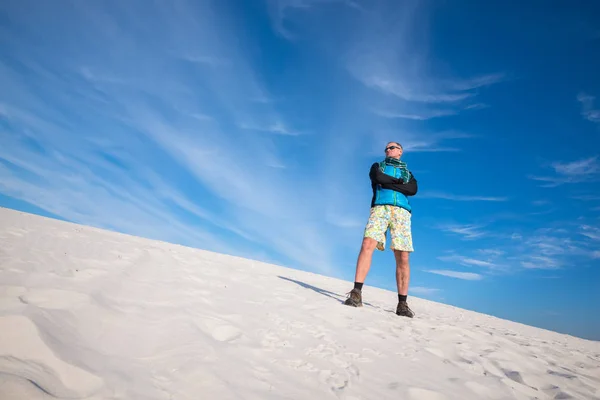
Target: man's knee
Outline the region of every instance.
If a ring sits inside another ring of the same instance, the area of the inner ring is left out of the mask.
[[[362,243],[361,247],[361,251],[372,253],[375,249],[377,245],[377,241],[375,239],[368,237],[364,237]]]
[[[409,258],[410,252],[406,251],[401,251],[395,250],[394,252],[397,263],[397,267],[399,268],[406,269],[409,267]]]

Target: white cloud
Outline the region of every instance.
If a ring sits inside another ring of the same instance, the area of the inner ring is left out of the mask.
[[[319,52],[331,55],[331,65],[341,65],[349,74],[356,86],[350,90],[358,95],[349,96],[348,101],[334,102],[332,114],[336,116],[328,125],[338,134],[321,142],[324,148],[336,147],[337,156],[351,156],[369,146],[380,155],[382,145],[377,142],[386,142],[390,137],[399,138],[407,152],[461,152],[460,139],[468,139],[473,136],[455,132],[426,132],[421,129],[411,131],[401,128],[390,129],[390,119],[397,119],[418,121],[455,114],[465,111],[471,112],[488,107],[477,98],[483,88],[496,84],[507,78],[501,73],[484,73],[469,77],[446,75],[434,73],[436,64],[428,58],[427,19],[431,9],[423,3],[416,2],[388,3],[367,2],[358,7],[356,2],[337,0],[271,0],[270,5],[270,15],[273,28],[281,37],[293,40],[301,37],[319,48]],[[353,35],[345,35],[341,38],[319,29],[319,22],[329,17],[345,21],[352,21]],[[362,109],[376,113],[385,118],[376,118],[371,115],[356,114],[356,104]],[[338,148],[339,132],[344,132],[344,148]],[[263,123],[256,126],[269,128],[270,123]],[[345,85],[342,90],[345,94],[349,85]],[[336,169],[334,164],[325,169]]]
[[[597,160],[597,156],[566,163],[556,162],[552,164],[552,166],[558,174],[571,177],[586,176],[596,174],[600,171],[600,165]]]
[[[537,269],[554,270],[560,268],[562,264],[555,258],[543,256],[530,256],[520,263],[524,268],[531,269]]]
[[[502,250],[494,249],[480,249],[476,251],[480,252],[479,253],[493,257],[497,257],[505,254],[506,252]]]
[[[293,33],[286,25],[292,19],[291,16],[295,13],[306,13],[314,10],[315,7],[326,4],[338,3],[353,9],[359,10],[363,9],[358,4],[350,0],[268,0],[273,30],[282,37],[288,40],[294,40],[297,38],[297,34]]]
[[[466,239],[474,239],[482,237],[486,235],[487,233],[479,229],[483,227],[479,225],[468,225],[450,224],[445,225],[441,225],[437,227],[444,231],[454,233],[462,236]]]
[[[577,226],[576,221],[560,221],[541,228],[536,229],[530,234],[525,234],[517,241],[512,244],[506,245],[507,255],[506,259],[508,265],[518,265],[527,269],[544,269],[551,270],[571,267],[582,263],[589,262],[589,258],[593,258],[597,247],[593,241],[600,238],[600,232],[590,225]]]
[[[356,68],[352,71],[365,86],[379,90],[382,92],[396,96],[407,101],[429,103],[449,103],[458,102],[472,96],[472,93],[464,92],[449,93],[439,92],[428,92],[422,89],[415,88],[407,81],[400,80],[377,73],[373,73],[370,75],[364,72],[358,72]]]
[[[454,262],[466,266],[470,266],[483,267],[493,269],[499,266],[489,261],[481,260],[459,255],[451,255],[447,256],[441,256],[437,259],[448,262]]]
[[[595,97],[582,92],[578,94],[577,99],[582,105],[582,110],[581,115],[587,120],[591,122],[600,123],[600,109],[594,107]]]
[[[600,240],[600,228],[593,226],[587,225],[583,225],[582,224],[580,233],[585,236],[591,239],[596,240]]]
[[[324,272],[333,272],[332,247],[322,245],[332,228],[320,218],[319,197],[323,187],[312,178],[288,177],[287,166],[297,161],[292,153],[284,156],[272,139],[294,141],[294,114],[284,114],[271,103],[251,100],[273,98],[259,78],[245,51],[247,37],[238,37],[230,21],[202,2],[183,3],[153,3],[145,16],[154,29],[142,29],[130,3],[117,10],[108,10],[100,3],[80,3],[65,10],[64,41],[31,49],[25,37],[14,36],[9,53],[16,63],[0,63],[0,113],[21,129],[17,132],[0,131],[0,179],[2,192],[79,223],[89,224],[230,253],[262,253],[256,246],[279,254],[286,263]],[[50,24],[42,8],[18,15],[15,22],[35,36],[48,27],[36,23]],[[237,128],[242,124],[279,135],[259,135]],[[25,76],[23,70],[32,70],[38,73]],[[133,43],[152,43],[152,46],[138,46]],[[51,58],[44,48],[52,48]]]
[[[448,145],[448,141],[456,141],[460,139],[468,139],[474,136],[463,132],[455,131],[427,132],[401,131],[396,131],[382,130],[375,132],[376,142],[385,144],[391,138],[396,138],[402,145],[405,151],[410,153],[423,152],[459,152],[460,148]],[[372,149],[380,154],[381,148]]]
[[[494,74],[490,74],[478,76],[467,79],[457,79],[448,81],[443,83],[443,86],[447,87],[452,90],[461,91],[469,91],[473,89],[479,88],[496,84],[505,80],[506,78],[505,74],[501,73],[496,73]]]
[[[431,295],[439,292],[440,290],[441,289],[425,287],[417,286],[413,286],[411,287],[410,288],[410,292],[416,294],[427,295]]]
[[[447,116],[455,115],[459,112],[455,110],[426,110],[422,112],[418,113],[407,113],[397,112],[382,110],[374,110],[375,114],[385,118],[396,119],[425,120]]]
[[[555,176],[542,176],[530,175],[529,178],[535,180],[543,182],[547,182],[543,187],[553,188],[568,183],[577,183],[595,181],[599,179],[600,175],[600,163],[598,163],[598,156],[594,156],[570,162],[554,162],[549,165],[555,170]]]
[[[202,64],[215,68],[220,68],[227,67],[231,66],[231,62],[229,60],[217,57],[197,55],[195,56],[187,55],[183,55],[182,59],[195,63]]]
[[[419,194],[421,198],[435,198],[456,201],[464,201],[468,202],[475,201],[503,202],[508,200],[508,197],[492,196],[486,196],[464,195],[459,195],[441,192],[431,191],[427,191]]]
[[[445,109],[436,108],[418,107],[406,103],[402,106],[403,111],[392,111],[388,109],[373,109],[374,114],[385,118],[394,119],[404,119],[422,121],[449,116],[456,115],[465,110],[479,110],[487,108],[487,105],[480,103],[475,103],[467,105],[463,107],[457,107]]]
[[[376,92],[394,99],[399,102],[402,109],[413,109],[416,105],[420,106],[421,112],[400,113],[410,115],[421,115],[430,110],[426,107],[432,106],[431,111],[439,110],[439,105],[444,105],[443,110],[459,110],[465,108],[464,101],[477,96],[477,89],[493,85],[506,79],[503,73],[483,74],[470,77],[445,76],[431,73],[436,64],[428,57],[429,42],[427,30],[431,9],[424,3],[405,2],[397,4],[392,8],[381,9],[363,14],[359,24],[354,27],[361,40],[352,43],[345,57],[347,68],[351,75],[366,87]]]
[[[444,276],[465,280],[482,280],[483,276],[477,273],[463,272],[448,270],[424,270],[427,272]]]
[[[300,133],[289,128],[281,121],[277,121],[267,125],[262,126],[243,123],[239,125],[241,129],[269,132],[277,134],[293,136],[299,135]]]
[[[525,242],[529,248],[538,253],[544,255],[551,256],[556,255],[563,254],[569,251],[569,240],[563,237],[556,236],[540,235],[533,235],[535,236],[528,237]]]

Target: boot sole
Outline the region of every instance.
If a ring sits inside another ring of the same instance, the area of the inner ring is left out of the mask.
[[[345,305],[358,308],[358,307],[362,307],[363,306],[361,302],[361,304],[343,303]]]

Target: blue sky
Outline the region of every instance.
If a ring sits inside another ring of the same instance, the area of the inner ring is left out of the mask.
[[[352,281],[371,196],[368,171],[372,163],[381,159],[386,141],[400,141],[405,147],[404,159],[419,181],[419,193],[412,198],[414,246],[410,294],[561,332],[600,340],[600,320],[595,317],[600,301],[600,8],[594,1],[525,2],[304,0],[254,1],[69,1],[47,2],[25,1],[1,2],[0,13],[0,205],[85,224],[283,265]],[[377,253],[366,284],[395,290],[393,253]]]

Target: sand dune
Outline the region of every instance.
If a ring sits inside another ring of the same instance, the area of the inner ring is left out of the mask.
[[[413,320],[395,316],[395,293],[370,287],[364,289],[366,304],[361,310],[340,305],[351,283],[309,273],[58,221],[0,208],[0,400],[67,398],[96,399],[352,399],[600,399],[600,344],[412,297],[411,306],[418,315]]]

